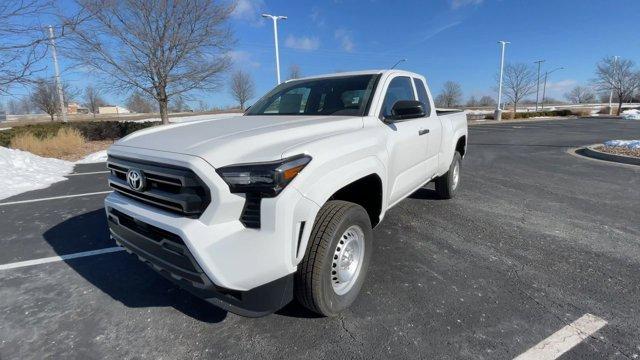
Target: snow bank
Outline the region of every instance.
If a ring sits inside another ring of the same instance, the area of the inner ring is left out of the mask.
[[[604,144],[607,147],[613,147],[626,148],[631,150],[640,149],[640,140],[608,140],[610,141],[605,141]]]
[[[24,151],[0,147],[0,189],[0,199],[4,199],[17,194],[28,191],[45,188],[56,182],[67,180],[64,176],[73,171],[73,163],[57,159],[49,158],[44,158]]]
[[[107,152],[106,150],[102,150],[88,155],[82,159],[75,162],[77,164],[86,164],[93,163],[106,162],[107,160]]]
[[[630,110],[626,110],[622,112],[622,116],[624,119],[633,120],[640,120],[640,110],[632,109]]]

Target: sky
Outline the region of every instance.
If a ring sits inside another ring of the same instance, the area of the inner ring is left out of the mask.
[[[289,17],[279,23],[280,58],[282,78],[286,79],[291,65],[298,64],[304,76],[342,71],[391,68],[399,59],[408,59],[397,67],[426,75],[435,97],[445,81],[452,80],[461,84],[465,100],[470,96],[495,95],[495,76],[498,70],[500,50],[497,40],[509,41],[506,52],[506,62],[532,64],[537,60],[544,60],[542,71],[565,67],[551,75],[547,88],[548,97],[560,98],[575,85],[587,85],[594,76],[595,64],[604,57],[616,55],[640,63],[640,0],[411,0],[401,1],[363,0],[319,0],[315,1],[255,0],[239,0],[229,23],[237,42],[228,54],[234,61],[234,68],[249,72],[255,81],[257,99],[276,84],[272,22],[259,16],[264,12]],[[92,79],[90,75],[69,66],[69,62],[60,53],[64,79],[77,88],[84,88]],[[235,103],[225,87],[217,91],[198,94],[209,106],[224,107]],[[126,94],[107,94],[108,101],[122,103]]]

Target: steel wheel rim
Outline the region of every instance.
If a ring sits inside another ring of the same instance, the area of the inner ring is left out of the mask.
[[[364,257],[364,233],[361,227],[357,225],[352,225],[342,234],[334,251],[332,262],[332,266],[330,270],[332,287],[334,291],[337,295],[344,295],[351,289],[359,277]]]
[[[455,189],[456,189],[459,181],[459,162],[456,162],[454,167],[453,169],[453,173],[452,188]]]

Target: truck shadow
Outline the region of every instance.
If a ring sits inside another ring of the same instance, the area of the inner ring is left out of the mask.
[[[71,268],[101,291],[128,307],[137,308],[171,306],[188,316],[203,322],[214,323],[223,321],[227,315],[226,311],[209,304],[174,285],[133,256],[123,251],[115,253],[65,260]],[[47,230],[43,235],[45,239],[58,255],[64,255],[75,252],[98,249],[116,246],[115,242],[110,239],[107,228],[106,217],[103,209],[98,209],[68,219]],[[87,250],[87,242],[91,243],[91,248]]]
[[[442,200],[442,198],[438,197],[438,196],[435,190],[423,187],[417,190],[409,196],[410,199],[427,200]]]

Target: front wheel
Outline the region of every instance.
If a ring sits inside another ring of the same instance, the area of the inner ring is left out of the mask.
[[[373,250],[372,239],[372,230],[369,217],[364,208],[357,204],[344,201],[328,201],[320,210],[315,221],[304,258],[299,265],[295,277],[296,297],[301,304],[312,311],[325,316],[334,316],[350,306],[357,296],[363,284]]]
[[[456,196],[460,180],[460,176],[461,156],[459,152],[455,152],[452,162],[448,171],[443,175],[439,177],[435,180],[435,189],[438,196],[442,199],[450,199]]]

